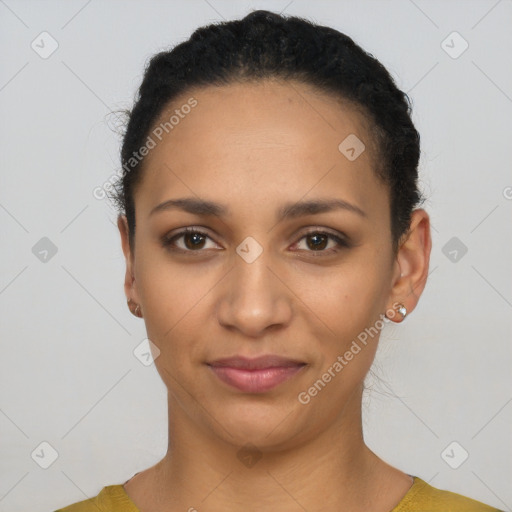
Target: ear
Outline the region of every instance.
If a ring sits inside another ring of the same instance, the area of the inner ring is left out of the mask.
[[[127,298],[133,300],[136,304],[140,304],[140,302],[137,291],[134,273],[134,255],[131,250],[129,242],[129,232],[127,219],[125,215],[118,215],[117,223],[120,233],[123,253],[124,253],[126,264],[125,280],[124,285],[125,294]]]
[[[430,219],[426,211],[422,209],[417,209],[412,212],[409,231],[405,236],[405,240],[400,243],[395,263],[395,269],[390,297],[391,302],[388,307],[396,310],[396,303],[404,304],[408,314],[414,310],[424,289],[428,275],[431,247]],[[398,320],[399,316],[394,316]]]

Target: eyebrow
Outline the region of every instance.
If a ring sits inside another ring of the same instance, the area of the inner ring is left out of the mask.
[[[318,199],[285,204],[278,209],[277,214],[277,220],[280,221],[287,219],[296,218],[302,216],[330,212],[339,209],[343,209],[357,214],[366,218],[367,214],[359,207],[344,200],[340,199]],[[184,197],[186,198],[170,199],[154,207],[151,211],[149,217],[158,212],[180,209],[189,213],[201,216],[212,216],[220,218],[229,214],[229,208],[221,204],[210,201],[192,197]]]

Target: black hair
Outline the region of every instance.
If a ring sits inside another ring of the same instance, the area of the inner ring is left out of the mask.
[[[376,175],[389,187],[391,227],[393,250],[397,250],[401,237],[408,232],[412,212],[422,199],[417,186],[420,137],[411,119],[411,104],[407,94],[399,90],[386,68],[372,55],[361,48],[348,36],[332,28],[315,24],[305,19],[259,10],[250,13],[242,19],[213,24],[196,29],[189,39],[168,50],[156,54],[149,61],[125,130],[121,150],[122,175],[115,184],[112,197],[119,211],[127,216],[130,243],[133,249],[135,233],[135,214],[134,191],[141,178],[144,159],[133,157],[145,143],[151,129],[170,102],[195,87],[226,85],[237,82],[256,82],[265,79],[295,80],[341,100],[348,101],[363,112],[378,151],[375,168]]]

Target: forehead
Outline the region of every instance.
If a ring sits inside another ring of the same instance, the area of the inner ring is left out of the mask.
[[[202,198],[243,204],[245,208],[281,200],[298,200],[304,196],[338,195],[357,203],[363,209],[387,208],[385,188],[375,174],[376,154],[375,141],[370,139],[366,118],[352,105],[297,82],[267,80],[262,82],[203,87],[192,89],[172,102],[159,117],[150,133],[156,144],[145,158],[143,179],[138,191],[137,209],[148,211],[157,203],[181,195],[196,195]]]

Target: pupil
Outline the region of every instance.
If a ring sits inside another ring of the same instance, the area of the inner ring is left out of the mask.
[[[312,235],[308,238],[311,240],[315,239],[318,241],[319,237],[323,239],[323,244],[322,241],[318,244],[314,242],[312,246],[310,246],[310,248],[315,249],[321,249],[325,248],[325,242],[327,238],[325,235],[320,235],[316,234],[318,235]]]
[[[189,234],[191,233],[185,235],[185,243],[188,249],[189,248],[196,248],[200,246],[201,242],[204,242],[203,238],[205,238],[203,236],[197,233],[196,233]],[[192,244],[187,243],[192,239]]]

